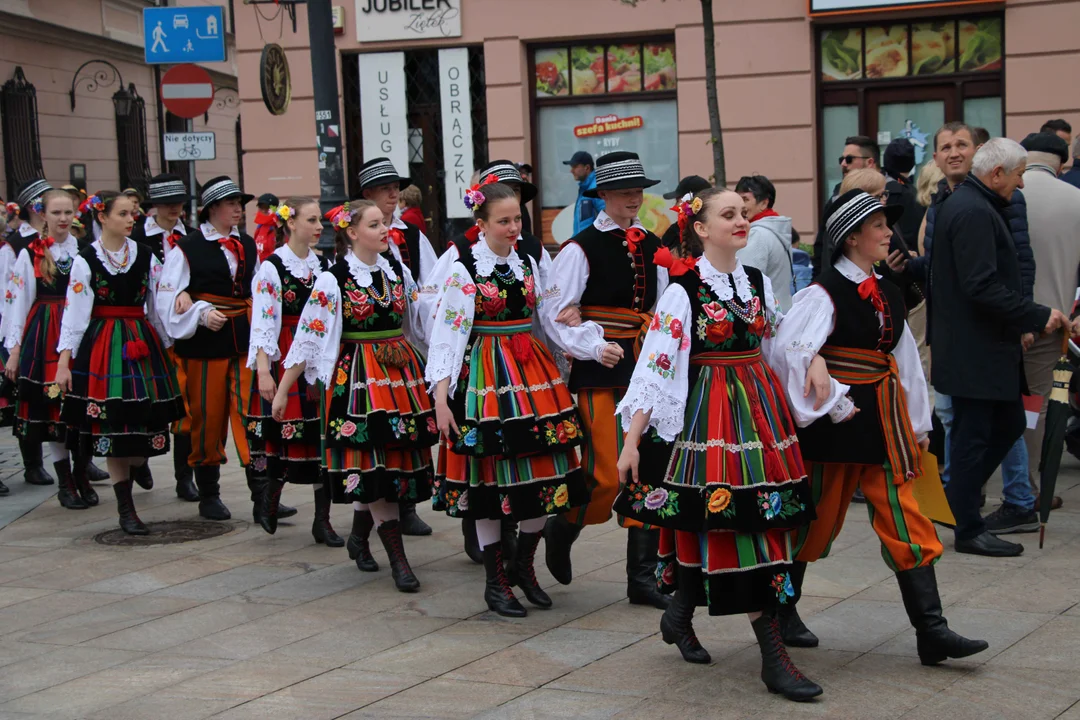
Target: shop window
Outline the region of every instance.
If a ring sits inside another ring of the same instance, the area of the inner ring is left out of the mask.
[[[21,67],[16,66],[13,77],[0,87],[0,126],[2,130],[6,186],[8,197],[12,198],[22,184],[33,179],[43,177],[37,114],[36,89],[26,78]]]
[[[534,56],[534,85],[536,98],[547,98],[586,95],[634,93],[674,90],[676,86],[676,72],[674,44],[669,42],[604,45],[586,44],[536,50]]]
[[[1003,19],[999,14],[959,18],[940,18],[891,23],[820,27],[818,34],[819,104],[821,108],[819,176],[824,180],[819,190],[823,200],[828,199],[842,176],[837,162],[845,137],[864,134],[877,142],[880,150],[897,137],[905,137],[915,146],[916,166],[914,173],[933,156],[933,135],[943,123],[958,120],[986,128],[993,137],[1003,133],[1002,93],[1003,85]]]

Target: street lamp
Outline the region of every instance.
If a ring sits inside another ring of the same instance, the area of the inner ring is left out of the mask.
[[[122,86],[112,97],[116,115],[119,117],[127,117],[130,113],[134,94]]]

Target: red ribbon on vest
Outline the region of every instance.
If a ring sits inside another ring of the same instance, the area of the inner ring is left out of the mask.
[[[245,258],[243,245],[240,240],[230,235],[230,236],[218,239],[217,242],[225,249],[233,253],[236,257],[238,261],[238,277],[241,273],[239,269],[243,266]]]
[[[638,228],[632,227],[626,231],[626,237],[629,249],[633,252],[637,252],[639,244],[645,237],[645,232]]]
[[[391,228],[389,231],[389,237],[394,243],[396,245],[400,247],[406,244],[406,239],[403,232],[398,228]]]
[[[667,269],[670,277],[678,277],[696,269],[697,259],[692,257],[686,258],[678,258],[674,257],[669,248],[664,247],[658,250],[654,255],[653,260],[654,264]]]
[[[178,230],[174,229],[167,235],[166,240],[168,243],[168,247],[171,249],[175,248],[176,244],[183,236]]]
[[[42,278],[41,266],[41,262],[45,254],[51,246],[55,244],[54,238],[38,236],[36,239],[29,243],[27,247],[32,255],[33,265],[36,278]]]
[[[857,288],[860,299],[869,300],[877,312],[884,313],[884,304],[879,285],[875,276],[871,276],[859,283]]]

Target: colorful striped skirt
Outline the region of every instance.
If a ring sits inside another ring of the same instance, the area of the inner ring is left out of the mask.
[[[629,482],[616,500],[615,512],[664,529],[661,534],[661,558],[658,573],[662,589],[673,590],[677,582],[673,562],[686,569],[699,568],[703,574],[710,614],[730,614],[761,610],[787,598],[785,580],[792,557],[790,531],[814,519],[812,495],[799,452],[795,428],[778,379],[756,350],[742,353],[703,353],[690,358],[697,372],[688,396],[683,430],[672,443],[664,443],[651,432],[640,442],[639,483]]]
[[[7,379],[6,375],[0,373],[0,427],[7,427],[14,424],[16,385]],[[9,352],[0,341],[0,364],[5,367],[9,356]]]
[[[309,385],[302,374],[289,392],[284,420],[279,422],[272,417],[272,403],[265,401],[258,393],[258,373],[254,371],[249,407],[246,417],[246,427],[252,458],[257,462],[260,456],[265,457],[267,471],[271,477],[298,484],[321,484],[323,480],[320,469],[322,420],[320,400],[321,390],[315,385]],[[293,340],[300,316],[283,315],[278,344],[281,359],[285,359]],[[276,384],[283,374],[280,362],[270,364],[270,372]]]
[[[60,388],[55,382],[55,378],[59,356],[57,348],[65,296],[40,296],[34,304],[29,313],[20,350],[15,422],[14,431],[16,436],[35,442],[53,441],[62,442],[66,437],[66,426],[60,419],[62,396]]]
[[[440,452],[435,507],[453,517],[498,519],[505,515],[521,520],[565,512],[588,501],[589,494],[576,449],[584,440],[578,412],[549,351],[531,333],[532,321],[476,322],[473,340],[468,348],[458,391],[451,405],[460,432],[453,442],[444,442]]]
[[[170,360],[156,332],[145,318],[142,307],[96,306],[72,365],[72,390],[63,397],[62,419],[78,437],[80,445],[98,457],[150,457],[165,454],[169,449],[169,429],[172,422],[184,416],[183,398]]]
[[[423,361],[398,329],[389,331],[349,332],[342,333],[342,344],[330,386],[325,395],[324,462],[334,502],[371,502],[377,500],[415,502],[430,499],[434,474],[430,448],[437,442],[438,434],[432,402],[426,390]]]

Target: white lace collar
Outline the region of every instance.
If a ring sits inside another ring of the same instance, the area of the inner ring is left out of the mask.
[[[738,262],[733,273],[729,274],[720,271],[710,264],[706,256],[702,255],[697,261],[696,269],[702,279],[718,297],[722,301],[731,300],[735,294],[742,303],[748,303],[753,296],[751,285],[742,263]],[[734,289],[731,283],[734,278]]]
[[[63,242],[55,242],[49,248],[55,260],[61,260],[69,257],[73,257],[79,252],[78,241],[74,235],[69,234]]]
[[[115,252],[105,249],[100,240],[93,241],[92,245],[99,260],[109,274],[114,275],[124,274],[133,267],[138,256],[138,243],[129,239],[126,240],[125,247]],[[124,260],[125,251],[128,253],[127,262],[122,268],[118,267]]]
[[[297,278],[306,280],[313,273],[317,273],[321,270],[320,258],[310,248],[306,258],[299,258],[287,244],[274,250],[274,255],[280,258],[283,264],[290,274]]]
[[[210,222],[200,224],[200,230],[207,241],[217,241],[225,238],[225,236],[218,232]],[[239,239],[240,237],[240,233],[237,227],[234,225],[230,232],[230,236]]]
[[[18,229],[19,235],[22,237],[28,237],[37,234],[37,231],[28,223],[24,221],[20,225]]]
[[[393,282],[397,280],[397,276],[387,259],[381,253],[377,257],[376,263],[373,267],[364,263],[350,251],[345,257],[346,262],[350,268],[350,273],[359,286],[366,288],[372,287],[372,270],[377,269],[382,271],[386,275],[388,282]]]
[[[849,280],[858,284],[870,277],[853,262],[845,256],[841,256],[834,265],[834,268],[842,275]],[[874,275],[876,279],[882,277],[875,272]]]
[[[487,243],[484,233],[481,232],[477,243],[472,246],[472,251],[476,266],[476,271],[479,276],[490,276],[494,270],[495,266],[505,264],[509,266],[518,281],[524,281],[524,263],[513,247],[511,247],[508,256],[504,258],[496,254]]]
[[[149,237],[159,234],[166,234],[172,231],[167,231],[156,222],[156,217],[151,215],[146,217],[144,224],[144,236]],[[182,235],[186,235],[186,228],[180,220],[177,220],[176,224],[173,229]]]
[[[608,232],[622,229],[605,211],[601,211],[593,223],[594,227],[602,232]],[[638,217],[634,217],[631,227],[646,231]]]

